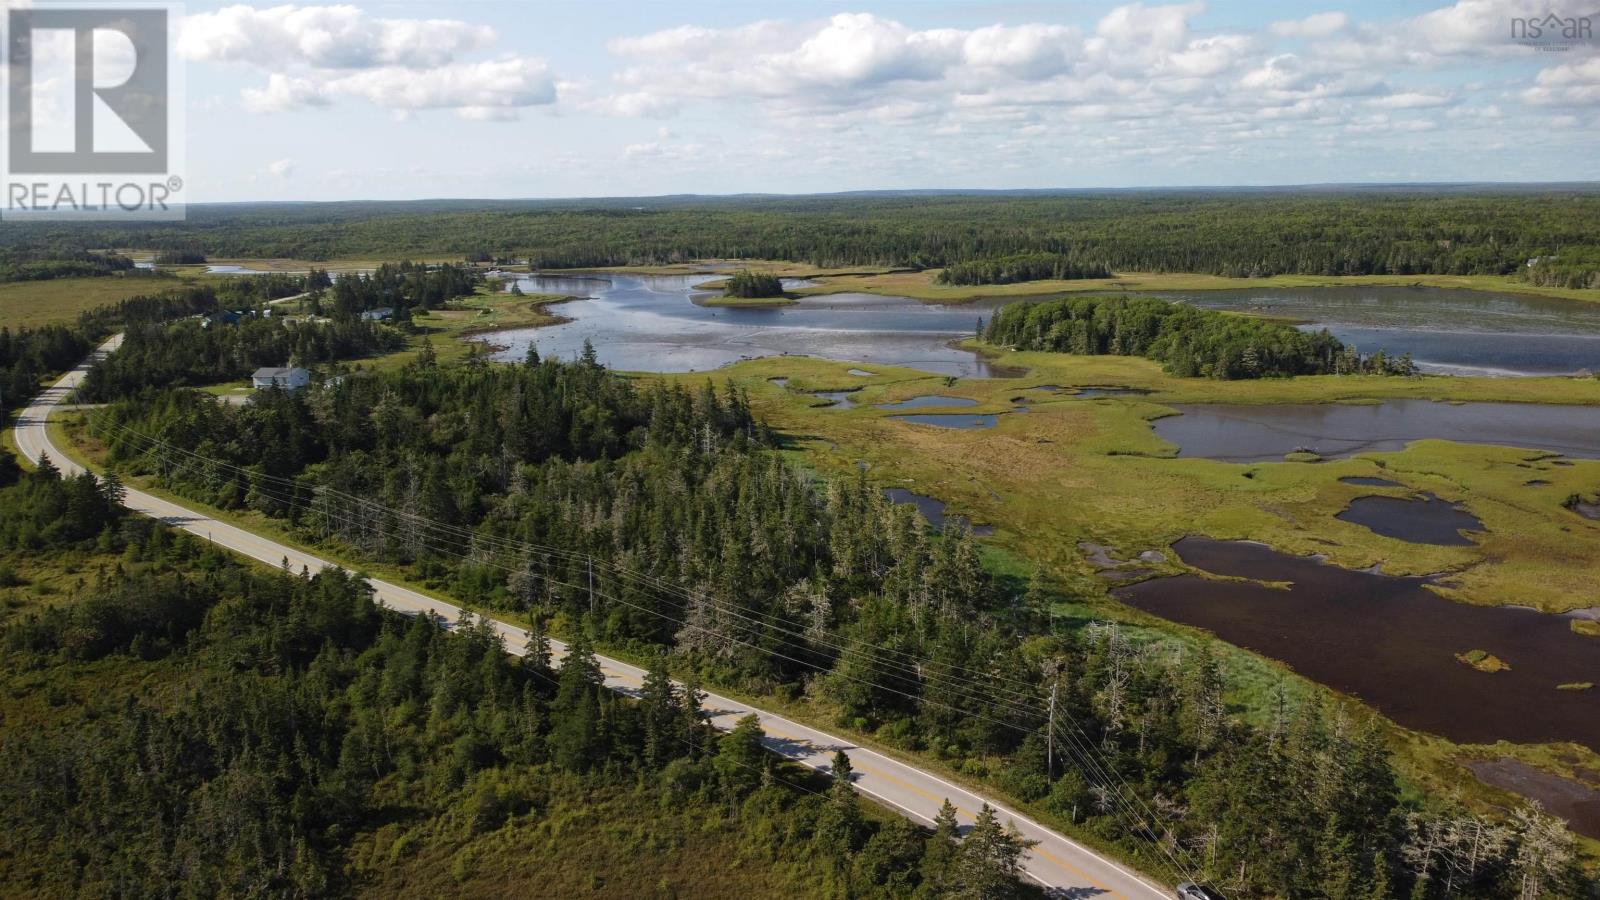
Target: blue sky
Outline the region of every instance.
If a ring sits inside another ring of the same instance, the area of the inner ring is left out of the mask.
[[[1569,0],[1521,2],[1271,4],[1218,2],[1178,4],[920,2],[783,3],[497,2],[250,6],[189,2],[179,47],[187,72],[189,181],[193,201],[591,196],[762,191],[791,193],[894,188],[1009,188],[1485,180],[1600,180],[1600,48],[1592,39],[1560,53],[1512,39],[1512,16],[1597,12]]]

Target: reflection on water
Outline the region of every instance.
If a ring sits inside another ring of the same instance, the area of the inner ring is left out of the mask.
[[[973,399],[938,395],[923,395],[896,402],[876,404],[876,408],[890,410],[951,407],[968,407],[977,405],[978,401]]]
[[[1338,480],[1343,483],[1352,485],[1382,487],[1404,487],[1400,483],[1384,478],[1372,476],[1346,476]]]
[[[1356,498],[1336,518],[1364,526],[1377,534],[1409,542],[1445,546],[1471,546],[1474,542],[1461,532],[1479,532],[1483,530],[1482,522],[1459,505],[1430,494],[1407,498],[1374,495]]]
[[[1444,374],[1515,375],[1566,374],[1582,369],[1600,369],[1600,304],[1553,298],[1427,287],[1349,287],[1262,289],[1157,294],[1202,308],[1237,311],[1283,317],[1306,323],[1305,328],[1327,328],[1335,337],[1367,354],[1379,350],[1392,355],[1410,354],[1424,371]]]
[[[958,305],[925,304],[906,298],[853,292],[802,298],[788,306],[743,308],[700,306],[690,301],[698,284],[721,279],[721,275],[658,276],[565,274],[521,276],[516,281],[524,292],[575,296],[558,310],[572,321],[543,329],[506,332],[495,337],[506,359],[521,359],[529,342],[536,339],[541,352],[567,358],[581,351],[585,338],[593,341],[603,363],[622,370],[668,372],[713,369],[744,358],[790,354],[905,366],[948,375],[994,377],[1000,374],[973,354],[947,345],[968,336],[1006,300],[994,299]],[[1285,317],[1323,329],[1365,352],[1410,353],[1425,371],[1461,374],[1556,374],[1600,367],[1600,303],[1439,288],[1329,287],[1150,294],[1202,307]],[[1115,396],[1116,389],[1092,388],[1077,396]],[[785,287],[802,287],[801,280],[787,279]]]
[[[972,335],[978,317],[987,317],[999,301],[954,307],[923,304],[907,298],[862,294],[840,294],[801,298],[797,303],[780,307],[735,308],[700,306],[691,301],[696,286],[717,276],[540,276],[521,277],[516,281],[524,292],[579,297],[554,309],[571,321],[553,326],[495,333],[493,343],[507,348],[498,357],[510,360],[522,359],[530,342],[536,343],[540,353],[569,359],[581,352],[585,340],[592,341],[602,363],[619,370],[673,372],[714,369],[745,358],[794,355],[912,367],[931,372],[967,377],[990,377],[990,367],[971,352],[948,347],[949,342]]]
[[[995,528],[991,525],[972,525],[966,516],[955,514],[945,514],[946,504],[936,498],[901,488],[887,488],[882,492],[891,503],[915,505],[921,515],[930,522],[934,529],[942,531],[947,523],[966,528],[975,536],[992,536]]]
[[[1164,618],[1210,630],[1221,639],[1287,663],[1300,674],[1367,701],[1401,724],[1467,743],[1577,741],[1600,751],[1600,691],[1560,691],[1559,684],[1594,680],[1600,660],[1600,641],[1572,632],[1567,617],[1511,607],[1482,607],[1452,602],[1424,588],[1426,580],[1347,570],[1247,543],[1185,538],[1173,546],[1185,563],[1213,574],[1291,584],[1287,589],[1251,582],[1225,582],[1189,575],[1147,581],[1117,591],[1123,601]],[[1510,670],[1489,674],[1462,664],[1455,655],[1482,649],[1509,663]]]
[[[1600,406],[1476,402],[1457,404],[1407,399],[1370,404],[1277,404],[1273,405],[1173,404],[1181,414],[1154,420],[1156,434],[1180,447],[1178,455],[1235,462],[1277,461],[1298,449],[1309,449],[1325,457],[1340,457],[1365,452],[1401,450],[1410,441],[1429,439],[1520,447],[1588,458],[1600,458]]]

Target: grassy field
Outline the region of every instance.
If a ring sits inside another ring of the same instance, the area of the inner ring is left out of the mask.
[[[741,308],[762,308],[786,306],[796,304],[796,300],[787,296],[747,298],[723,295],[719,295],[695,301],[698,305],[710,307]]]
[[[564,321],[564,317],[549,311],[549,307],[568,298],[556,295],[514,295],[496,291],[485,285],[473,296],[455,300],[445,308],[412,315],[419,332],[410,337],[404,350],[372,360],[357,361],[357,368],[387,369],[401,366],[415,359],[426,344],[431,344],[438,360],[442,362],[462,359],[485,350],[484,342],[463,340],[474,335],[513,329],[544,326]]]
[[[224,276],[184,273],[172,278],[104,276],[4,283],[0,285],[0,328],[37,327],[48,324],[72,324],[85,311],[117,303],[134,296],[158,293],[191,284],[213,281]]]

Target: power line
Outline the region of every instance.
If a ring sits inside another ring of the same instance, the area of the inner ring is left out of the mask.
[[[481,534],[402,511],[390,509],[372,501],[333,490],[325,491],[313,488],[313,499],[331,498],[348,500],[359,507],[348,512],[327,508],[312,512],[359,529],[369,520],[360,518],[360,507],[380,510],[422,525],[424,529],[442,533],[431,542],[423,541],[424,545],[435,552],[511,572],[516,571],[491,559],[476,559],[473,553],[474,543],[481,539],[508,551],[517,549],[584,561],[592,579],[593,556]],[[127,427],[103,420],[104,426],[148,443],[146,453],[154,452],[161,462],[178,471],[190,471],[215,482],[223,477],[218,470],[232,470],[252,480],[252,488],[281,503],[293,506],[304,486],[292,480],[260,473],[176,447]],[[594,589],[590,581],[591,603],[596,595],[628,607],[789,662],[906,698],[923,705],[931,705],[1019,731],[1025,735],[1037,733],[1037,728],[1027,728],[1009,720],[999,720],[972,710],[956,707],[893,687],[832,670],[821,666],[688,621],[681,621],[659,612]],[[1110,788],[1114,780],[1131,792],[1125,780],[1112,768],[1100,765],[1096,752],[1077,723],[1073,722],[1083,739],[1082,743],[1068,733],[1069,753],[1081,768]],[[995,702],[995,697],[979,697],[964,692],[973,689],[949,680],[951,676],[932,675],[920,668],[921,660],[915,668],[889,662],[888,667],[903,672],[908,678],[948,690],[965,699]],[[653,576],[642,576],[647,580],[646,589],[655,588],[657,599],[664,599],[687,614],[690,602],[705,601],[704,595],[691,595],[679,588],[670,591],[683,598],[679,604],[661,595],[669,584]],[[997,705],[1016,716],[1033,718],[1038,716],[1032,708],[1013,705],[1021,693],[1006,690],[1012,701],[1001,700]],[[1124,816],[1136,824],[1141,817],[1135,814],[1121,788],[1114,792]],[[1158,839],[1156,844],[1178,870],[1188,875],[1189,871]],[[292,490],[287,497],[261,484],[262,481],[281,484]],[[578,585],[556,580],[545,574],[546,583],[581,590]],[[750,622],[753,627],[780,628],[772,623],[755,622],[734,612],[735,617]],[[863,652],[857,647],[846,645],[834,647],[842,654]],[[446,539],[466,552],[448,551],[442,544]],[[945,664],[952,668],[985,677],[993,677],[994,673],[975,673],[952,664]],[[624,577],[635,574],[611,564]],[[1056,729],[1053,722],[1048,735],[1053,742]],[[1146,808],[1148,820],[1160,821]],[[188,460],[179,459],[178,454],[192,458]],[[908,657],[912,654],[894,651]],[[1135,792],[1135,799],[1143,803]]]

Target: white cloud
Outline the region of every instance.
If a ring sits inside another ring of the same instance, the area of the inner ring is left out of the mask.
[[[246,63],[269,69],[297,65],[325,69],[356,69],[384,66],[427,68],[447,64],[459,55],[488,47],[496,39],[492,28],[454,20],[374,19],[356,6],[280,6],[264,9],[238,5],[185,17],[180,27],[177,51],[189,60]]]
[[[296,164],[292,158],[282,158],[269,163],[266,167],[266,173],[276,178],[286,180],[292,175]]]
[[[281,73],[274,73],[269,76],[267,84],[261,88],[246,88],[242,93],[243,105],[248,111],[258,113],[276,113],[303,107],[326,106],[329,102],[322,86],[308,79],[290,77]]]
[[[1276,36],[1291,38],[1321,38],[1330,36],[1344,30],[1349,24],[1349,16],[1342,12],[1326,12],[1314,14],[1298,20],[1273,22],[1269,27],[1269,31]]]
[[[1600,106],[1600,55],[1580,62],[1569,63],[1545,69],[1538,73],[1534,86],[1523,92],[1523,99],[1531,103],[1542,106]]]
[[[493,118],[487,111],[496,109],[510,114],[519,108],[552,103],[555,99],[555,85],[547,66],[539,61],[512,57],[475,63],[461,63],[421,70],[392,67],[370,69],[327,81],[322,87],[325,93],[357,96],[384,108],[411,110],[457,108],[470,118]]]
[[[1441,93],[1418,91],[1406,91],[1373,98],[1368,101],[1368,105],[1388,109],[1419,109],[1439,107],[1449,105],[1453,100],[1449,93]]]
[[[317,7],[286,5],[263,9],[240,5],[187,17],[181,25],[177,52],[193,61],[247,65],[268,74],[264,86],[243,90],[244,107],[258,114],[324,106],[341,97],[358,98],[403,116],[418,110],[453,109],[465,120],[513,120],[520,109],[555,103],[556,82],[545,61],[528,57],[510,56],[471,62],[460,57],[490,47],[497,38],[493,28],[450,19],[378,19],[351,5]]]
[[[745,101],[778,116],[793,118],[833,117],[837,120],[931,118],[944,111],[998,107],[1122,102],[1144,94],[1185,95],[1208,89],[1210,80],[1239,67],[1256,47],[1253,38],[1240,34],[1192,35],[1188,20],[1204,11],[1201,3],[1119,7],[1102,18],[1088,37],[1078,28],[1056,24],[993,25],[969,30],[942,28],[919,30],[872,13],[843,13],[808,23],[759,22],[730,29],[681,26],[650,34],[611,40],[607,48],[629,63],[613,77],[613,91],[588,105],[619,116],[669,115],[692,101]]]

